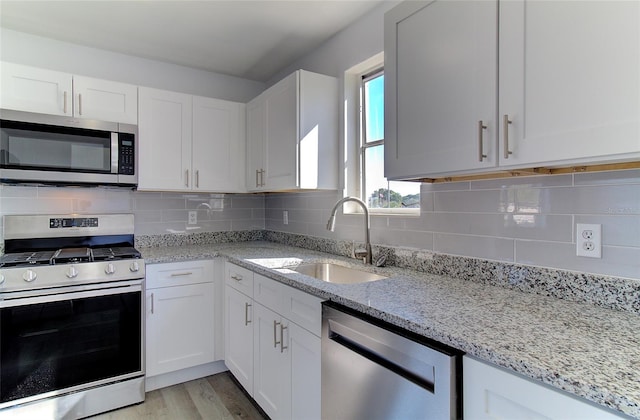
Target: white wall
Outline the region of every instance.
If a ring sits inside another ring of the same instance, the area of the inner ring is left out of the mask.
[[[263,83],[182,66],[78,45],[6,29],[0,27],[0,60],[7,61],[81,75],[151,87],[239,102],[247,102],[265,89]]]

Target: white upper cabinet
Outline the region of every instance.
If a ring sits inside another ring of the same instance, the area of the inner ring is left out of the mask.
[[[244,104],[148,88],[140,87],[140,103],[139,142],[140,156],[138,189],[145,190],[219,192],[244,192],[244,174],[245,168],[244,151],[244,132],[245,108]]]
[[[73,76],[74,106],[74,113],[77,117],[100,120],[121,122],[136,125],[138,122],[137,86],[97,79],[78,76]]]
[[[426,174],[496,167],[497,163],[496,137],[497,83],[496,77],[497,55],[497,1],[462,2],[458,1],[439,1],[435,2],[404,2],[385,15],[385,175],[389,178],[420,177]]]
[[[245,192],[245,104],[209,98],[193,96],[192,166],[194,175],[193,185],[195,190],[218,192]]]
[[[141,87],[139,91],[139,152],[140,150],[138,189],[143,190],[175,190],[180,191],[189,189],[191,185],[191,161],[192,99],[190,95]]]
[[[247,105],[247,188],[251,191],[277,191],[299,189],[336,189],[338,181],[338,105],[337,82],[336,78],[305,71],[299,70],[272,86]]]
[[[385,14],[385,175],[396,180],[550,166],[563,166],[637,160],[640,156],[640,3],[632,1],[465,1],[442,0],[430,2],[405,2]]]
[[[5,62],[1,62],[1,72],[0,107],[4,109],[10,109],[22,111],[100,120],[133,124],[138,124],[137,93],[137,86],[121,83],[73,75],[66,73]]]
[[[499,96],[501,125],[506,118],[511,122],[501,134],[500,148],[501,166],[538,166],[614,160],[640,156],[640,1],[507,1],[500,3],[500,74]],[[504,154],[507,141],[510,154]]]

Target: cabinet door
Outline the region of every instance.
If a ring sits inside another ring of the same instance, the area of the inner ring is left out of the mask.
[[[289,345],[291,356],[291,419],[320,419],[321,411],[321,339],[293,323],[289,323]]]
[[[565,163],[602,161],[619,159],[630,153],[637,157],[640,151],[640,3],[636,1],[520,1],[502,2],[500,6],[500,119],[506,118],[511,122],[500,136],[500,150],[501,166],[530,166]],[[505,140],[508,136],[508,154],[506,155]]]
[[[276,313],[259,304],[255,303],[254,350],[254,389],[253,398],[268,415],[272,420],[291,419],[291,375],[290,350],[288,346],[290,333],[288,320],[282,318]]]
[[[253,349],[253,324],[254,314],[253,301],[248,297],[229,286],[225,286],[225,361],[226,365],[237,380],[250,395],[253,395],[253,372],[254,368]]]
[[[248,103],[246,109],[246,185],[248,191],[258,191],[263,190],[264,178],[263,179],[264,159],[264,129],[265,125],[264,116],[264,95],[260,95]]]
[[[0,108],[55,115],[72,116],[73,112],[72,105],[72,74],[65,73],[16,64],[2,61],[1,66]]]
[[[428,2],[405,2],[385,14],[385,177],[397,179],[497,166],[496,145],[497,127],[496,123],[497,1],[452,1],[443,0]]]
[[[463,361],[463,372],[464,418],[468,420],[515,419],[547,420],[552,419],[617,419],[621,418],[611,412],[569,395],[492,365],[464,356]]]
[[[183,94],[141,87],[139,91],[139,148],[140,152],[138,190],[169,190],[182,191],[191,189],[191,157],[192,115],[192,96]]]
[[[299,186],[296,169],[298,121],[298,80],[299,72],[295,72],[264,92],[264,110],[265,116],[264,139],[264,182],[266,188],[270,191],[295,188]]]
[[[137,86],[110,81],[79,76],[74,76],[73,80],[74,100],[74,114],[78,117],[131,124],[138,124],[138,105]]]
[[[214,283],[196,284],[147,290],[146,357],[146,370],[148,377],[200,365],[214,361]]]
[[[298,114],[297,157],[296,170],[298,178],[297,188],[305,189],[338,189],[338,119],[338,84],[336,78],[303,70],[299,70],[298,101]]]
[[[192,183],[194,190],[201,191],[230,192],[245,192],[245,105],[238,103],[202,97],[193,97]]]

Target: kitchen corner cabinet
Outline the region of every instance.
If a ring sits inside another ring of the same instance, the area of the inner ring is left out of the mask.
[[[246,181],[248,191],[276,191],[306,189],[336,189],[338,184],[338,94],[336,78],[302,70],[298,70],[269,88],[247,104],[247,147],[246,158],[247,164]]]
[[[138,123],[137,86],[116,82],[73,75],[67,73],[6,62],[1,62],[1,83],[0,108],[21,111],[125,123],[134,125]]]
[[[143,190],[212,192],[243,192],[245,167],[244,152],[245,104],[195,96],[174,92],[141,87],[139,98],[139,148],[140,152],[138,189]]]
[[[160,264],[151,264],[147,266],[146,286],[146,373],[149,377],[201,365],[215,361],[214,302],[214,273],[213,260]]]
[[[320,418],[321,404],[321,380],[320,376],[321,346],[320,336],[321,326],[321,299],[231,264],[227,264],[226,306],[227,318],[225,345],[227,366],[245,389],[272,419],[307,419]],[[251,360],[248,349],[252,349]]]
[[[463,392],[464,418],[468,420],[519,419],[597,419],[601,420],[626,418],[565,393],[538,382],[468,356],[463,356]]]
[[[405,2],[385,14],[385,175],[392,179],[407,179],[548,166],[605,163],[640,159],[640,2],[602,1],[547,2],[516,0],[507,2],[442,0],[431,2]]]

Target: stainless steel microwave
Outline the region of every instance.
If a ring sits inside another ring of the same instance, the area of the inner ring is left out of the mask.
[[[7,110],[0,110],[0,183],[29,183],[63,185],[92,185],[119,186],[135,188],[137,184],[137,126],[126,124],[63,117]]]

